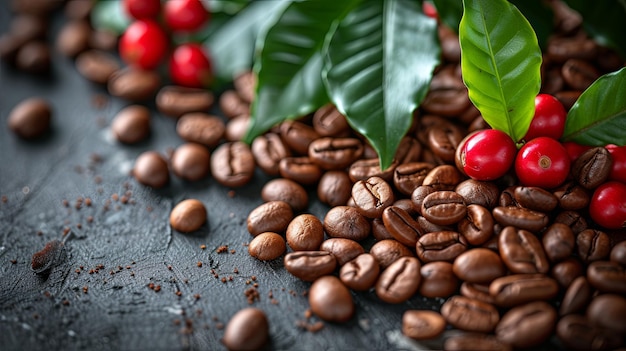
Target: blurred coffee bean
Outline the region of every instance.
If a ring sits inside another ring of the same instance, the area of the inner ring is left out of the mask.
[[[177,147],[172,156],[170,161],[172,169],[175,175],[187,181],[197,181],[203,179],[209,174],[211,157],[208,149],[201,145],[194,143],[186,143]]]
[[[10,112],[7,121],[8,126],[15,134],[24,139],[35,139],[40,137],[46,133],[50,128],[52,112],[52,107],[45,99],[37,97],[32,97],[24,100],[17,104]]]
[[[113,73],[120,69],[120,65],[113,55],[109,54],[108,52],[97,50],[88,50],[79,54],[76,58],[76,67],[79,73],[86,79],[98,84],[106,85]]]
[[[203,89],[190,88],[172,85],[168,85],[161,88],[158,92],[156,98],[156,105],[159,111],[164,114],[171,117],[178,118],[186,113],[195,112],[208,112],[209,108],[213,105],[214,97],[210,91]]]
[[[161,188],[168,184],[169,180],[169,171],[166,159],[155,151],[146,151],[138,156],[135,162],[132,172],[133,175],[138,182],[144,185],[154,188]]]
[[[150,135],[151,113],[147,107],[140,105],[130,105],[119,111],[115,116],[111,124],[111,131],[118,141],[127,144],[135,144],[144,140]]]
[[[562,76],[566,83],[574,90],[586,90],[596,79],[600,77],[600,72],[591,64],[583,60],[570,58],[562,65]]]
[[[74,20],[65,23],[60,30],[56,38],[55,46],[57,51],[63,55],[70,58],[74,58],[81,53],[86,51],[90,48],[89,44],[89,40],[92,30],[91,26],[87,20]],[[74,2],[82,2],[80,1],[71,1]]]
[[[181,116],[176,125],[176,132],[185,141],[198,143],[211,148],[216,147],[223,137],[225,132],[225,124],[219,117],[200,112],[192,112]]]
[[[109,78],[107,85],[108,92],[113,96],[121,98],[128,101],[137,102],[144,101],[154,97],[156,92],[161,85],[161,79],[158,73],[154,71],[146,70],[135,68],[129,66],[113,73]]]

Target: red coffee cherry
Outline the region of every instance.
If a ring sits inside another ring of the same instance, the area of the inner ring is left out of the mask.
[[[182,31],[191,32],[196,30],[203,26],[209,18],[209,13],[200,0],[178,0],[174,1],[167,1],[164,5],[164,18],[165,22],[170,29],[174,31]]]
[[[161,4],[160,0],[123,0],[123,6],[127,13],[132,17],[136,19],[155,19],[159,14],[161,10]]]
[[[507,173],[513,163],[517,149],[513,140],[505,133],[501,131],[492,129],[485,129],[469,135],[459,145],[460,149],[456,158],[458,168],[468,176],[476,180],[485,181],[494,180],[502,176]]]
[[[211,61],[205,53],[201,45],[192,43],[179,45],[174,51],[170,60],[169,67],[170,77],[175,84],[195,88],[204,88],[209,86],[213,82],[212,66]]]
[[[564,130],[567,113],[561,102],[553,96],[548,94],[538,94],[535,99],[535,112],[528,130],[523,140],[529,141],[538,137],[543,136],[550,137],[557,140],[562,136]]]
[[[568,154],[564,147],[555,139],[548,137],[538,137],[525,144],[519,151],[515,160],[515,171],[522,184],[526,186],[535,186],[547,189],[553,188],[558,186],[564,182],[568,175],[570,170],[570,159]]]
[[[613,144],[605,145],[605,147],[611,155],[613,162],[611,171],[609,175],[609,179],[619,181],[626,184],[626,146],[618,146]]]
[[[119,52],[123,61],[130,65],[149,70],[156,68],[161,62],[165,56],[168,46],[168,37],[161,27],[155,22],[151,20],[136,20],[128,27],[120,39],[119,46]]]
[[[577,143],[573,142],[566,142],[562,143],[563,146],[566,150],[569,156],[571,162],[573,162],[577,159],[586,151],[592,148],[590,147],[592,146],[585,145],[581,145]]]
[[[608,229],[620,229],[626,227],[626,184],[616,181],[609,181],[595,189],[589,207],[589,212],[592,219],[598,224]]]

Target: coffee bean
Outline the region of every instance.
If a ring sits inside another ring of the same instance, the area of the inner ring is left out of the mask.
[[[338,238],[345,238],[360,241],[368,237],[371,231],[371,226],[369,222],[356,208],[348,206],[337,206],[330,209],[325,216],[323,223],[325,232],[331,237]]]
[[[310,185],[317,184],[322,175],[322,169],[307,156],[300,156],[298,157],[285,157],[280,160],[279,165],[279,173],[282,177],[293,180],[303,185]]]
[[[264,232],[272,232],[283,233],[293,218],[293,211],[290,205],[283,201],[268,201],[258,206],[250,212],[247,218],[247,229],[250,234],[254,236]]]
[[[498,201],[499,206],[503,207],[518,206],[519,206],[516,199],[515,198],[514,194],[516,186],[510,186],[503,190],[500,194]]]
[[[278,175],[280,172],[280,161],[292,155],[291,152],[281,139],[277,133],[268,132],[254,139],[251,145],[251,150],[254,157],[255,161],[259,168],[269,175]]]
[[[427,175],[424,179],[422,186],[430,186],[438,190],[453,190],[460,182],[464,180],[463,175],[459,172],[457,168],[451,165],[439,165],[432,169]]]
[[[506,272],[505,267],[499,255],[491,250],[483,248],[472,248],[457,256],[453,263],[453,270],[456,276],[462,280],[474,283],[489,283],[495,279],[503,276]]]
[[[570,90],[566,91],[560,91],[555,93],[554,96],[559,100],[566,110],[567,111],[569,111],[578,99],[582,93],[582,91],[580,90]]]
[[[154,188],[161,188],[167,185],[169,181],[169,171],[166,159],[155,151],[146,151],[137,157],[132,171],[133,175],[138,182],[144,185]]]
[[[17,104],[10,112],[7,121],[8,126],[15,134],[24,139],[35,139],[44,135],[50,128],[52,112],[52,107],[47,101],[42,98],[36,97],[32,97],[24,100]]]
[[[440,70],[433,77],[430,84],[430,88],[420,107],[429,113],[442,116],[457,116],[470,106],[471,103],[467,94],[467,89],[463,83],[462,79],[454,73],[454,66],[450,65]]]
[[[372,177],[379,177],[390,183],[393,181],[393,173],[397,165],[395,161],[385,170],[381,170],[380,163],[378,158],[371,158],[369,159],[361,159],[357,160],[351,164],[348,170],[348,174],[352,182],[364,181]]]
[[[131,66],[115,71],[109,78],[107,85],[107,89],[110,95],[121,98],[125,100],[136,102],[145,101],[154,97],[156,92],[161,85],[161,79],[158,73],[154,71],[135,68]]]
[[[200,112],[192,112],[181,116],[176,125],[176,132],[182,139],[189,142],[193,142],[204,145],[210,148],[216,147],[224,135],[225,131],[225,124],[219,117]]]
[[[429,232],[421,236],[416,243],[416,253],[422,262],[428,262],[441,261],[452,262],[461,254],[467,250],[468,243],[462,235],[453,231]]]
[[[477,204],[471,204],[467,206],[467,212],[466,217],[462,219],[458,224],[458,229],[462,236],[466,239],[469,244],[478,246],[483,244],[488,240],[494,236],[494,220],[490,211],[486,208]]]
[[[320,277],[333,273],[337,265],[337,261],[334,255],[327,251],[299,251],[297,252],[292,252],[285,255],[284,262],[285,269],[294,276],[304,281],[314,281]]]
[[[116,33],[109,29],[103,28],[99,28],[91,31],[88,42],[90,48],[99,50],[108,51],[112,51],[116,49],[118,42],[118,37]]]
[[[99,84],[106,85],[109,79],[114,73],[120,69],[120,65],[114,56],[105,51],[92,49],[80,53],[76,58],[76,67],[78,71],[83,77],[92,82]]]
[[[170,224],[174,230],[181,232],[192,232],[197,230],[207,221],[207,212],[203,203],[196,199],[187,199],[178,203],[172,210],[170,214]]]
[[[551,335],[555,328],[557,320],[557,314],[555,309],[549,304],[543,301],[537,301],[512,308],[503,315],[495,330],[496,337],[501,341],[511,345],[515,348],[528,348],[539,345],[546,341]]]
[[[324,232],[322,223],[317,217],[311,214],[302,214],[295,217],[288,225],[286,231],[286,240],[290,247],[295,251],[307,251],[318,250],[324,239]]]
[[[178,118],[184,114],[194,112],[207,112],[214,102],[214,97],[212,93],[205,89],[198,89],[172,85],[168,85],[161,88],[158,92],[156,98],[156,106],[160,112],[167,116]]]
[[[210,166],[210,160],[211,156],[209,150],[204,146],[194,143],[186,143],[177,147],[171,158],[171,166],[175,175],[187,181],[197,181],[202,179],[209,174]]]
[[[555,37],[550,40],[548,44],[547,51],[548,56],[553,62],[562,63],[571,58],[586,59],[591,59],[597,54],[598,46],[593,40],[587,38],[577,37]]]
[[[70,21],[64,24],[57,35],[55,44],[56,50],[66,57],[74,58],[83,52],[89,49],[89,39],[92,29],[88,21],[83,19],[77,20]]]
[[[550,266],[542,245],[538,238],[531,232],[521,229],[517,229],[514,227],[508,226],[503,229],[498,238],[498,246],[502,260],[512,273],[548,273]]]
[[[319,134],[310,126],[302,122],[293,120],[288,120],[283,122],[279,126],[280,136],[287,146],[298,155],[307,155],[311,156],[309,153],[309,145],[315,140],[319,139]]]
[[[459,329],[467,331],[480,332],[488,333],[493,331],[500,320],[498,311],[493,305],[477,300],[471,299],[460,295],[456,295],[449,298],[441,307],[441,314],[449,324]]]
[[[543,234],[542,239],[543,246],[547,257],[553,262],[558,262],[570,256],[573,252],[575,244],[575,238],[573,232],[569,226],[561,223],[555,223],[550,225]]]
[[[351,195],[352,183],[348,175],[345,171],[336,170],[334,171],[326,171],[321,177],[318,183],[317,190],[317,194],[320,201],[333,207],[346,204]]]
[[[344,238],[330,238],[323,241],[319,247],[319,250],[323,251],[327,251],[333,254],[337,260],[338,265],[342,266],[365,252],[364,248],[357,242],[353,240]]]
[[[626,299],[624,296],[616,294],[602,294],[593,298],[586,311],[586,315],[591,324],[597,327],[609,329],[614,331],[622,335],[626,334]]]
[[[466,134],[464,130],[452,123],[444,124],[432,127],[428,132],[428,145],[431,151],[439,158],[446,162],[453,162],[455,157],[456,150],[459,144]]]
[[[227,141],[240,141],[244,138],[251,123],[251,118],[249,114],[243,114],[230,119],[226,125],[224,137]]]
[[[320,108],[314,113],[312,123],[314,129],[321,137],[330,136],[337,137],[344,136],[350,132],[350,127],[345,116],[339,112],[333,104],[326,104]]]
[[[401,257],[382,271],[376,283],[375,290],[377,296],[383,301],[394,304],[401,303],[412,297],[417,291],[421,282],[421,276],[420,272],[421,264],[417,258],[411,257]]]
[[[496,305],[502,307],[511,307],[538,300],[546,301],[555,297],[559,290],[559,286],[555,280],[543,274],[512,274],[506,276],[500,277],[493,280],[490,284],[489,289],[490,293],[494,298]]]
[[[419,290],[419,295],[430,298],[445,298],[449,297],[455,293],[459,286],[459,281],[453,272],[453,267],[451,263],[442,261],[437,261],[423,264],[420,270],[421,278],[421,282]]]
[[[420,237],[423,233],[419,225],[411,216],[408,212],[396,206],[389,206],[383,211],[382,218],[385,227],[392,236],[395,239],[401,243],[409,247],[414,247]]]
[[[266,346],[269,340],[269,323],[266,315],[261,309],[250,307],[238,311],[229,321],[226,326],[223,337],[221,341],[228,350],[261,350]]]
[[[491,209],[497,205],[500,192],[497,185],[492,182],[480,181],[472,179],[467,179],[458,184],[455,189],[455,192],[462,196],[467,205],[475,204],[480,205],[488,209]]]
[[[305,190],[303,186],[291,180],[283,178],[279,178],[268,181],[261,190],[261,197],[265,202],[277,200],[283,201],[289,204],[295,212],[304,210],[308,205],[309,200],[307,191]]]
[[[402,244],[394,239],[385,239],[377,242],[371,247],[369,253],[374,256],[379,263],[382,269],[386,268],[394,262],[398,260],[403,257],[414,257],[414,255],[408,247]]]
[[[578,253],[584,262],[589,262],[608,258],[611,249],[610,242],[610,237],[605,233],[603,231],[591,229],[586,229],[576,235],[576,245],[578,249]]]
[[[227,118],[231,119],[237,116],[250,113],[250,107],[248,102],[244,101],[238,93],[234,90],[226,90],[220,95],[219,99],[219,103],[220,109],[224,114]]]
[[[483,284],[470,283],[466,281],[461,284],[460,290],[460,294],[471,299],[475,299],[489,304],[495,304],[495,300],[493,296],[489,292],[489,285]]]
[[[583,275],[583,268],[581,262],[576,258],[570,257],[553,265],[551,269],[550,275],[556,280],[561,287],[565,288],[569,287],[574,280],[578,277]]]
[[[16,66],[19,70],[35,74],[41,74],[49,72],[51,63],[51,53],[48,44],[42,41],[34,40],[26,43],[20,48],[18,50],[16,54],[15,61]]]
[[[583,216],[579,213],[575,211],[562,211],[554,218],[554,223],[561,223],[566,225],[570,227],[575,235],[588,228],[587,222]]]
[[[603,292],[626,294],[626,268],[617,263],[609,261],[594,261],[587,267],[587,278],[590,284],[597,289]]]
[[[591,324],[589,320],[583,316],[575,314],[571,314],[561,318],[557,324],[556,330],[556,334],[559,340],[568,348],[572,350],[588,351],[611,350],[621,346],[623,343],[623,336],[619,334],[606,329],[595,327]]]
[[[285,239],[279,234],[272,232],[264,232],[255,236],[250,242],[248,246],[248,251],[251,257],[253,257],[262,261],[269,261],[279,258],[286,250],[286,246]]]
[[[342,265],[339,273],[339,277],[344,284],[349,288],[356,291],[366,291],[375,285],[380,273],[380,266],[373,255],[366,253],[362,253],[346,263]]]
[[[454,63],[460,62],[461,56],[461,50],[460,45],[457,34],[447,26],[438,26],[438,34],[440,42],[442,54],[443,59],[447,62]]]
[[[434,311],[426,310],[408,310],[403,313],[402,322],[402,333],[407,337],[418,340],[431,339],[435,338],[442,334],[446,327],[446,321],[440,314]]]
[[[396,165],[417,162],[422,159],[422,154],[423,148],[421,142],[414,138],[407,135],[402,138],[394,156],[394,159],[390,168],[395,168]],[[378,159],[376,152],[374,156],[369,158]],[[393,173],[393,169],[387,169]],[[389,178],[385,180],[391,181]]]
[[[590,196],[586,189],[579,185],[575,181],[565,183],[554,190],[554,194],[557,198],[559,203],[559,207],[563,210],[581,210],[587,207],[590,201]]]
[[[613,161],[611,156],[607,149],[603,147],[595,147],[586,151],[573,162],[571,169],[574,179],[582,186],[587,189],[594,189],[605,182],[608,178],[612,165]]]
[[[465,333],[453,335],[446,339],[442,348],[447,351],[474,351],[478,350],[487,351],[511,351],[512,347],[509,345],[498,340],[495,335],[479,333]]]
[[[467,210],[463,198],[458,194],[453,191],[438,191],[426,196],[422,202],[422,206],[420,212],[426,219],[435,224],[440,225],[451,225],[457,223],[466,216]]]
[[[580,59],[570,58],[563,64],[561,73],[565,82],[571,87],[576,90],[586,90],[596,79],[600,77],[600,72],[590,63]]]
[[[395,168],[393,174],[393,183],[396,189],[403,194],[407,195],[411,195],[414,190],[423,183],[423,181],[428,173],[435,167],[433,164],[424,162],[413,162],[400,164]]]
[[[421,185],[414,190],[411,195],[411,199],[414,209],[419,213],[421,213],[422,206],[424,199],[427,196],[437,191],[435,187],[429,186]]]
[[[312,141],[309,146],[308,151],[308,156],[322,168],[327,170],[336,169],[344,169],[360,158],[363,153],[363,146],[360,140],[355,138],[342,138],[324,137]]]
[[[492,209],[492,214],[496,222],[504,226],[511,226],[533,232],[539,232],[548,225],[549,219],[547,215],[543,213],[516,206],[507,206],[505,207],[499,206]]]
[[[626,265],[626,240],[624,240],[614,245],[610,253],[610,261],[618,263],[624,265]]]
[[[136,144],[146,139],[150,135],[151,115],[150,110],[144,106],[140,105],[129,105],[118,112],[115,116],[111,124],[111,130],[118,141],[127,144]]]
[[[250,182],[253,177],[255,169],[255,164],[253,156],[249,146],[240,140],[235,142],[227,142],[222,144],[213,151],[210,162],[211,172],[216,181],[222,185],[228,187],[240,187]]]
[[[372,235],[376,241],[386,240],[387,239],[391,239],[396,240],[393,236],[387,229],[384,224],[382,218],[376,218],[371,221],[371,229]]]
[[[517,203],[521,206],[531,210],[547,213],[556,208],[558,204],[558,200],[555,195],[544,189],[536,187],[517,186],[514,191],[514,196]]]
[[[255,90],[257,83],[257,77],[253,71],[247,71],[236,76],[233,81],[234,86],[237,92],[245,102],[250,103],[254,100],[255,94]]]
[[[566,290],[560,305],[559,315],[564,316],[569,314],[581,312],[585,308],[586,308],[590,301],[592,296],[592,289],[586,278],[584,276],[580,276],[575,278]]]
[[[325,321],[341,323],[349,321],[353,316],[355,308],[349,289],[335,276],[324,276],[314,281],[309,290],[308,299],[309,297],[309,304],[313,313]]]

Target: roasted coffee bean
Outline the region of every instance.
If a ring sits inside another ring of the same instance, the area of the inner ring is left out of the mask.
[[[603,147],[595,147],[586,151],[574,161],[571,168],[572,174],[575,180],[582,186],[587,189],[594,189],[605,182],[608,178],[609,174],[611,170],[613,161],[611,156],[607,149]]]
[[[514,191],[514,196],[517,203],[521,206],[531,210],[547,213],[556,208],[558,204],[558,200],[554,194],[544,189],[536,187],[517,186]]]
[[[471,103],[468,97],[466,88],[461,78],[454,72],[455,68],[453,65],[448,65],[442,69],[436,74],[432,78],[429,91],[420,107],[424,109],[427,113],[443,116],[457,116],[469,107]]]
[[[489,290],[489,285],[483,284],[470,283],[465,281],[461,284],[460,289],[460,293],[464,296],[469,298],[474,299],[487,303],[491,304],[495,304],[495,300],[493,296],[490,295]]]
[[[592,64],[580,59],[570,58],[562,65],[561,73],[565,82],[572,88],[576,90],[586,90],[596,79],[600,77],[600,73]]]
[[[73,1],[69,2],[66,2],[64,9],[64,15],[69,19],[87,19],[90,17],[91,13],[95,4],[89,1],[85,2],[81,1]]]
[[[178,118],[184,114],[194,112],[207,112],[213,104],[214,100],[213,94],[209,91],[205,89],[198,89],[172,85],[168,85],[161,88],[158,92],[156,98],[156,106],[160,112],[167,116]]]
[[[294,276],[304,281],[313,281],[321,277],[333,273],[337,265],[337,261],[334,255],[327,251],[299,251],[288,253],[284,258],[284,266],[287,271]]]
[[[521,229],[527,230],[531,232],[539,232],[549,224],[549,217],[544,213],[539,212],[516,206],[507,206],[505,207],[499,206],[492,209],[492,214],[496,222],[504,226],[512,226]]]
[[[464,178],[462,174],[458,170],[455,166],[449,165],[438,165],[430,171],[426,176],[422,184],[424,186],[430,186],[438,190],[453,190]]]
[[[251,235],[255,236],[263,232],[272,232],[283,233],[286,229],[293,218],[293,211],[290,205],[286,202],[276,200],[278,201],[269,201],[262,204],[257,207],[250,212],[247,218],[247,230]]]
[[[427,310],[408,310],[403,313],[402,322],[402,333],[407,337],[418,340],[431,339],[435,338],[442,334],[446,327],[446,322],[439,312]]]
[[[457,232],[449,231],[441,231],[427,233],[419,237],[415,247],[417,256],[423,262],[428,262],[441,261],[452,262],[461,254],[467,250],[468,243],[463,236]]]
[[[408,212],[396,206],[389,206],[382,212],[382,220],[385,227],[393,237],[395,239],[401,243],[409,247],[414,247],[418,239],[423,233],[417,222],[414,220]]]
[[[18,50],[22,47],[23,43],[17,36],[10,32],[0,35],[0,59],[4,62],[11,64],[15,64],[15,58]]]
[[[27,1],[21,0],[14,0],[10,2],[12,12],[18,13],[43,16],[48,15],[53,11],[59,8],[64,2],[61,0],[31,0]]]
[[[422,206],[420,212],[426,219],[435,224],[440,225],[451,225],[456,223],[466,217],[467,209],[462,196],[453,191],[438,191],[426,196],[422,202]]]
[[[281,123],[279,127],[280,135],[287,146],[298,155],[309,155],[309,145],[315,140],[319,139],[319,134],[310,126],[302,122],[293,120],[288,120]]]
[[[503,207],[518,206],[518,204],[515,198],[514,194],[516,186],[510,186],[503,190],[500,194],[498,201],[499,206]]]
[[[372,254],[362,253],[353,259],[342,265],[339,273],[339,277],[344,284],[349,288],[356,291],[365,291],[373,287],[377,280],[380,273],[380,266]]]
[[[92,50],[85,51],[79,54],[76,58],[76,67],[79,73],[86,79],[95,83],[105,85],[113,74],[120,69],[120,65],[114,56],[113,56],[107,52],[99,50],[91,49]]]
[[[460,62],[461,54],[460,44],[458,39],[458,35],[452,30],[446,26],[438,26],[438,36],[439,36],[442,54],[443,59],[447,62],[454,63]]]
[[[576,244],[579,257],[585,262],[589,262],[608,258],[611,248],[610,243],[611,239],[607,234],[600,230],[586,229],[576,235]]]
[[[52,112],[52,107],[45,99],[37,97],[32,97],[24,100],[19,103],[10,111],[7,122],[9,129],[13,131],[16,135],[24,139],[35,139],[44,135],[50,128]]]
[[[558,282],[561,287],[566,288],[570,286],[574,279],[578,277],[583,275],[583,267],[580,261],[576,258],[570,257],[553,265],[551,269],[550,275]]]
[[[244,114],[231,118],[226,125],[225,135],[224,136],[227,141],[239,141],[243,139],[249,128],[251,121],[251,116],[247,114]]]
[[[232,351],[239,350],[261,350],[269,343],[269,325],[268,318],[262,310],[257,308],[249,307],[238,311],[235,315],[231,317],[225,328],[224,335],[221,341],[227,349]]]
[[[506,269],[499,255],[491,250],[484,248],[472,248],[457,256],[453,263],[453,270],[456,276],[462,280],[473,283],[489,283],[495,279],[506,275]]]
[[[298,157],[285,157],[280,160],[279,165],[279,173],[282,177],[293,180],[303,185],[308,185],[317,184],[322,175],[322,169],[307,156],[300,156]]]
[[[382,269],[386,268],[396,261],[403,257],[414,257],[414,255],[410,249],[406,246],[394,239],[385,239],[377,242],[371,247],[369,253],[374,256],[380,265]]]
[[[455,293],[459,286],[459,281],[453,272],[453,267],[451,263],[442,261],[437,261],[423,264],[420,270],[421,278],[421,282],[419,290],[419,295],[430,298],[445,298],[449,297]]]
[[[437,191],[435,187],[429,186],[421,185],[414,190],[411,195],[411,199],[414,209],[419,213],[421,213],[422,206],[424,198],[429,195]]]
[[[575,211],[562,211],[554,218],[554,223],[561,223],[566,225],[570,227],[575,235],[577,234],[588,228],[587,222],[583,216],[579,213]]]
[[[296,212],[304,210],[308,205],[308,194],[303,186],[291,180],[283,178],[279,178],[268,181],[261,190],[261,198],[265,201],[269,201],[280,200],[288,203],[292,208]]]
[[[467,241],[469,244],[477,246],[481,245],[491,238],[494,234],[494,220],[490,211],[486,208],[477,204],[471,204],[467,206],[467,212],[466,217],[461,220],[458,224],[458,230]]]
[[[474,351],[478,350],[485,351],[512,351],[512,346],[498,340],[495,335],[478,333],[464,333],[450,336],[445,341],[443,347],[444,351]]]
[[[609,261],[594,261],[587,267],[587,279],[591,285],[602,292],[626,294],[626,268],[617,263]]]
[[[245,102],[249,103],[253,102],[255,94],[255,90],[257,82],[257,77],[253,71],[247,71],[237,75],[233,81],[234,86],[237,92]]]
[[[371,226],[369,222],[356,208],[348,206],[337,206],[330,209],[325,216],[323,223],[325,232],[331,237],[353,239],[351,240],[360,241],[368,237],[371,231]]]
[[[259,168],[269,175],[278,175],[280,172],[280,164],[281,160],[290,156],[291,156],[291,152],[277,133],[268,132],[255,138],[251,145],[251,150],[254,157],[255,161]]]
[[[147,107],[140,105],[130,105],[119,111],[115,116],[111,124],[111,130],[116,139],[121,142],[127,144],[136,144],[146,139],[150,135],[151,113]]]
[[[211,156],[209,150],[204,146],[194,143],[185,143],[176,148],[171,158],[171,166],[174,174],[183,179],[189,181],[197,181],[203,179],[209,174],[210,168],[210,160]]]
[[[320,249],[320,246],[324,239],[324,232],[322,223],[317,217],[311,214],[302,214],[297,216],[291,221],[287,227],[285,234],[287,242],[293,251],[311,251]]]
[[[21,45],[29,41],[45,38],[48,31],[48,26],[49,24],[45,17],[29,14],[16,14],[11,17],[10,26],[8,32],[10,34],[18,39]]]
[[[73,20],[75,21],[70,21],[64,24],[57,35],[55,44],[56,50],[66,57],[74,58],[81,53],[89,49],[89,39],[92,29],[88,21],[86,20]]]
[[[419,226],[420,229],[421,227],[421,232],[426,233],[446,231],[454,231],[454,226],[449,226],[439,225],[432,222],[428,220],[424,217],[420,215],[416,216],[416,220]]]
[[[624,296],[616,294],[601,294],[593,298],[586,311],[586,315],[591,324],[597,327],[609,329],[614,331],[622,335],[626,334],[626,299]]]
[[[47,43],[37,40],[33,41],[30,41],[23,45],[16,53],[15,62],[17,68],[22,71],[37,74],[41,74],[49,72],[51,63],[51,56],[50,49]]]
[[[449,324],[459,329],[467,331],[480,332],[488,333],[493,331],[500,320],[498,311],[493,305],[477,300],[471,299],[460,295],[456,295],[449,298],[441,307],[441,314]]]
[[[418,215],[417,211],[414,208],[411,200],[407,198],[402,198],[394,201],[393,206],[400,208],[406,211],[409,215],[413,217]]]
[[[583,311],[587,307],[592,296],[592,289],[586,278],[584,276],[580,276],[575,278],[566,290],[560,305],[559,311],[559,315],[562,316]]]
[[[312,141],[309,146],[308,151],[308,156],[323,169],[329,170],[344,169],[360,158],[363,153],[363,146],[361,141],[356,138],[344,138],[324,137]]]
[[[610,330],[605,329],[593,326],[589,320],[581,315],[573,314],[562,317],[557,324],[556,330],[556,334],[558,338],[567,348],[572,350],[589,351],[612,350],[623,345],[623,336]]]
[[[155,151],[146,151],[137,157],[132,172],[133,175],[138,182],[144,185],[154,188],[161,188],[168,184],[169,180],[169,171],[166,159]]]
[[[381,170],[380,163],[378,158],[373,158],[369,159],[361,159],[357,160],[351,164],[348,170],[348,174],[352,182],[363,181],[368,179],[372,177],[378,177],[383,179],[387,182],[391,183],[393,180],[393,173],[397,165],[396,161],[393,162],[391,166],[384,170]]]
[[[548,273],[550,266],[542,245],[538,238],[531,232],[521,229],[517,229],[514,227],[509,226],[504,228],[498,237],[498,245],[501,258],[509,270],[513,273]]]
[[[496,337],[501,341],[511,345],[515,348],[528,348],[539,345],[546,341],[552,334],[555,328],[557,320],[557,312],[551,305],[543,301],[537,301],[512,308],[503,315],[495,330]]]
[[[270,261],[276,259],[286,252],[286,246],[285,239],[279,234],[272,232],[264,232],[255,236],[250,242],[248,246],[248,251],[250,256],[263,261]]]
[[[110,95],[134,102],[138,102],[147,100],[153,97],[158,89],[161,85],[161,79],[158,73],[154,71],[135,68],[130,66],[114,72],[109,78],[107,85],[107,89]]]
[[[324,241],[319,245],[319,250],[331,252],[335,257],[339,266],[343,266],[347,262],[352,260],[361,254],[365,252],[364,248],[357,242],[353,240],[344,238],[330,238]]]
[[[371,221],[371,229],[372,235],[376,241],[386,240],[387,239],[391,239],[395,240],[392,234],[388,231],[383,222],[382,218],[376,218]]]
[[[197,230],[207,221],[207,212],[203,203],[196,199],[187,199],[178,203],[172,210],[170,214],[170,224],[174,230],[181,232],[192,232]]]
[[[491,209],[497,205],[500,192],[497,185],[492,182],[480,181],[472,179],[467,179],[458,184],[455,189],[455,192],[462,196],[466,205],[476,204],[484,207],[488,209]]]
[[[227,142],[222,144],[214,150],[211,159],[211,172],[216,181],[222,185],[228,187],[240,187],[250,182],[253,177],[255,169],[255,164],[253,156],[249,146],[240,140],[235,142]]]
[[[413,296],[419,288],[421,281],[421,276],[420,272],[421,264],[417,258],[413,257],[401,257],[383,270],[378,279],[375,286],[376,295],[384,302],[395,304],[404,302]]]
[[[408,136],[404,136],[401,140],[399,145],[394,156],[394,161],[391,165],[398,164],[396,165],[417,162],[422,159],[422,154],[423,148],[420,142],[415,138]],[[379,159],[375,156],[374,158]]]
[[[321,177],[318,183],[317,190],[317,194],[320,201],[333,207],[336,206],[345,205],[351,196],[352,183],[347,173],[344,171],[335,170],[337,171],[326,171]]]
[[[234,90],[226,90],[220,95],[219,99],[219,103],[220,109],[228,119],[233,118],[241,115],[250,113],[250,107],[248,103],[242,99],[240,95]]]
[[[624,265],[626,265],[626,240],[624,240],[614,245],[610,253],[610,261],[618,263]]]
[[[490,293],[494,298],[496,305],[500,307],[511,307],[538,300],[548,301],[558,295],[559,287],[555,280],[543,274],[513,274],[494,279],[490,284],[489,289]]]
[[[547,50],[548,58],[554,62],[563,63],[570,58],[587,59],[591,59],[596,56],[598,49],[598,45],[591,39],[579,37],[554,37],[548,43]]]
[[[314,281],[309,290],[308,297],[311,311],[320,318],[326,321],[341,323],[349,321],[354,314],[355,308],[351,293],[347,287],[342,283],[340,279],[334,276],[324,276]]]
[[[108,51],[112,51],[116,49],[118,42],[118,37],[116,33],[111,30],[105,28],[101,28],[91,31],[88,43],[90,48],[99,50]]]
[[[573,252],[575,244],[575,237],[570,227],[561,223],[554,223],[547,228],[542,237],[542,243],[547,257],[553,262],[558,262],[570,256]]]
[[[176,132],[185,141],[198,143],[206,146],[212,148],[218,145],[225,133],[225,124],[219,117],[200,112],[192,112],[181,116],[176,125]]]
[[[329,103],[321,107],[314,113],[312,123],[313,127],[318,134],[323,137],[329,136],[336,137],[344,136],[350,133],[350,127],[345,116],[338,111],[334,105]]]
[[[554,190],[553,194],[557,197],[560,209],[565,210],[581,210],[587,207],[590,201],[590,196],[588,192],[583,187],[572,181],[573,182],[567,182],[560,186]]]
[[[466,132],[454,124],[449,123],[443,125],[432,127],[428,133],[428,145],[431,151],[445,162],[452,162],[454,161],[456,149],[461,141],[465,136]]]
[[[393,175],[393,183],[396,189],[403,194],[407,195],[411,195],[416,188],[421,185],[427,174],[435,167],[433,164],[424,162],[412,162],[410,163],[399,164],[394,170]]]

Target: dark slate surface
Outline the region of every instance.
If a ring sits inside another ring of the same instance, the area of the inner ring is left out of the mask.
[[[357,315],[344,325],[326,323],[323,329],[314,334],[296,326],[304,319],[308,304],[305,294],[310,284],[299,281],[284,270],[281,259],[267,264],[249,257],[245,245],[251,238],[245,227],[248,213],[261,203],[260,190],[267,177],[258,171],[252,184],[235,190],[222,187],[210,178],[193,184],[174,179],[167,188],[157,191],[139,185],[128,174],[137,155],[146,150],[157,150],[164,153],[182,143],[175,131],[175,121],[154,112],[150,139],[137,146],[123,146],[114,141],[108,127],[115,113],[127,103],[107,97],[105,106],[98,108],[93,99],[106,93],[103,88],[89,83],[77,74],[72,61],[54,53],[52,73],[48,76],[34,76],[14,71],[4,64],[0,65],[0,194],[7,202],[0,202],[0,350],[91,350],[108,349],[222,350],[223,326],[236,311],[249,306],[262,308],[270,319],[271,349],[282,350],[413,350],[439,348],[441,340],[421,346],[400,334],[402,312],[410,308],[437,308],[441,302],[417,297],[406,303],[392,306],[379,301],[373,293],[354,293]],[[42,140],[31,142],[20,140],[7,129],[6,122],[9,111],[20,101],[30,96],[40,96],[49,100],[54,109],[52,132]],[[210,220],[201,230],[191,235],[172,231],[167,220],[174,204],[185,198],[198,198],[207,205]],[[31,256],[51,240],[60,238],[67,227],[75,234],[66,244],[63,256],[45,277],[30,271]],[[309,211],[321,217],[329,209],[313,199]],[[63,18],[58,12],[53,20],[49,38],[52,43]],[[0,29],[6,31],[10,15],[2,1]],[[255,284],[260,298],[250,305],[245,292]],[[76,208],[76,200],[90,198],[93,205]],[[228,245],[229,252],[217,253],[217,247]],[[157,293],[147,286],[151,283],[161,286]],[[123,205],[121,197],[126,194],[130,201]],[[308,323],[319,321],[314,316]]]

